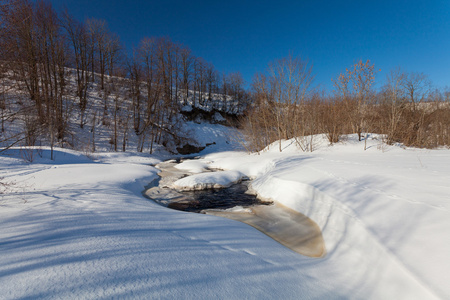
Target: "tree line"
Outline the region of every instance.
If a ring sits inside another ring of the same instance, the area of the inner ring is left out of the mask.
[[[136,48],[127,51],[116,34],[110,31],[105,20],[89,19],[82,22],[74,18],[68,11],[56,12],[46,0],[0,0],[0,116],[1,120],[0,143],[4,146],[24,145],[33,146],[42,141],[51,145],[74,147],[83,142],[90,151],[96,151],[96,142],[100,133],[108,135],[112,151],[127,150],[130,135],[135,135],[136,150],[152,152],[156,143],[171,149],[186,142],[187,133],[183,133],[180,111],[197,108],[208,111],[218,111],[242,116],[240,124],[246,136],[249,150],[258,151],[278,140],[281,152],[281,140],[294,138],[303,151],[314,151],[316,134],[325,134],[331,144],[340,141],[345,134],[356,133],[360,140],[367,140],[367,133],[380,133],[387,144],[400,143],[410,146],[431,148],[450,145],[450,91],[434,89],[427,76],[422,73],[408,72],[397,69],[390,72],[383,87],[375,89],[375,79],[378,71],[370,61],[357,61],[333,80],[335,90],[328,92],[313,86],[314,74],[310,62],[291,55],[271,62],[265,71],[255,75],[249,91],[244,89],[245,83],[240,73],[223,74],[217,71],[211,63],[193,55],[188,47],[166,38],[144,37]],[[80,128],[88,127],[89,136],[76,137],[73,121]]]
[[[428,77],[424,73],[406,72],[398,68],[391,71],[386,78],[386,84],[376,91],[374,87],[377,70],[370,60],[356,62],[333,80],[334,86],[333,92],[329,93],[311,85],[314,78],[311,63],[291,55],[285,58],[276,60],[269,64],[266,71],[256,75],[252,85],[252,95],[254,103],[242,123],[248,142],[247,146],[250,151],[259,151],[279,140],[279,151],[281,151],[281,139],[294,139],[299,147],[305,151],[313,151],[316,143],[315,139],[318,134],[325,134],[330,144],[337,143],[347,134],[357,134],[360,141],[367,141],[368,133],[379,133],[386,144],[400,143],[407,146],[431,148],[442,146],[450,146],[450,89],[434,89]]]
[[[68,144],[69,118],[77,118],[82,129],[87,123],[92,127],[91,131],[95,137],[95,121],[111,128],[111,146],[117,152],[119,145],[119,136],[123,137],[122,149],[125,149],[126,137],[132,130],[139,140],[138,151],[143,151],[146,145],[152,153],[154,143],[182,143],[182,136],[177,135],[180,125],[179,112],[182,107],[194,107],[209,111],[214,110],[231,114],[241,114],[248,104],[249,96],[244,87],[245,83],[240,73],[222,74],[202,58],[194,56],[188,47],[165,38],[144,37],[135,49],[127,51],[116,34],[110,31],[105,20],[88,19],[81,23],[66,10],[58,14],[48,1],[42,0],[34,2],[27,0],[2,0],[0,8],[0,43],[2,92],[0,100],[3,140],[10,139],[9,146],[19,142],[34,146],[38,137],[46,136],[51,146]],[[24,133],[21,137],[5,135],[4,124],[18,113],[12,108],[13,102],[8,107],[7,92],[13,86],[29,98],[21,107]],[[102,108],[92,101],[96,97],[101,98]],[[92,147],[95,151],[95,138]]]

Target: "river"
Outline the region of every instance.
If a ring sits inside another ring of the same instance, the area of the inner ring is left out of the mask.
[[[159,178],[152,182],[145,191],[145,195],[157,203],[172,209],[190,212],[208,214],[228,218],[248,224],[290,249],[302,255],[319,258],[326,256],[326,249],[320,228],[313,220],[298,212],[275,202],[264,201],[248,191],[248,186],[251,182],[242,182],[223,189],[206,189],[199,191],[178,191],[172,188],[173,181],[192,175],[186,171],[175,168],[179,161],[170,159],[155,166],[160,169]],[[215,170],[208,170],[205,172],[212,172]]]

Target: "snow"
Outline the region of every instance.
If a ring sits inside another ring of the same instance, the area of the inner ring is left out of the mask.
[[[186,131],[191,133],[192,137],[196,140],[199,145],[206,145],[206,148],[199,153],[202,155],[226,151],[243,151],[244,148],[238,141],[241,137],[239,132],[235,129],[223,125],[217,124],[212,124],[205,122],[198,124],[194,122],[190,121],[191,122],[186,122],[183,129]]]
[[[231,186],[232,184],[240,182],[245,176],[244,174],[238,171],[219,171],[215,172],[210,172],[198,174],[193,175],[182,178],[178,180],[173,183],[173,188],[177,190],[201,190],[211,188],[222,188]]]
[[[216,210],[218,211],[225,212],[229,212],[250,213],[252,212],[251,208],[245,208],[241,206],[236,206],[231,208],[222,210]],[[210,209],[209,211],[215,211],[214,209]]]
[[[0,299],[29,298],[171,298],[216,298],[220,296],[263,295],[270,289],[275,290],[276,286],[271,280],[285,268],[290,273],[288,265],[274,266],[263,259],[276,263],[281,259],[277,253],[284,250],[282,246],[243,224],[210,216],[172,211],[144,198],[140,195],[145,185],[156,177],[157,170],[147,165],[155,159],[141,160],[133,157],[127,164],[127,155],[113,154],[120,161],[114,164],[108,155],[100,155],[96,162],[86,163],[85,158],[79,158],[82,163],[59,161],[53,166],[38,163],[28,164],[16,157],[1,157],[1,176],[18,183],[7,194],[3,195],[0,210],[0,240],[2,252],[0,259]],[[274,254],[260,257],[261,249],[269,249]],[[269,288],[258,291],[260,283],[265,283]],[[58,150],[57,157],[63,157],[64,150]],[[287,252],[293,259],[297,255]],[[294,281],[285,278],[293,285]]]
[[[193,109],[194,108],[190,105],[186,105],[182,107],[181,110],[183,112],[191,112]]]
[[[274,200],[308,216],[321,228],[326,247],[327,255],[321,259],[302,256],[286,248],[257,230],[242,223],[214,216],[176,211],[158,205],[142,195],[145,187],[156,178],[158,170],[153,166],[161,161],[159,157],[132,153],[98,153],[89,157],[79,152],[55,148],[55,162],[49,159],[49,148],[36,153],[34,163],[25,163],[19,150],[11,150],[0,155],[0,177],[5,185],[0,191],[0,299],[35,298],[75,298],[79,299],[122,298],[146,299],[159,298],[342,299],[450,299],[450,185],[450,149],[425,150],[382,145],[375,134],[367,141],[367,148],[352,135],[345,142],[329,146],[322,136],[315,137],[315,152],[301,152],[294,141],[283,141],[281,154],[277,143],[257,155],[230,150],[239,146],[223,134],[220,124],[202,127],[188,123],[202,142],[217,142],[205,149],[200,160],[193,162],[186,161],[176,167],[195,174],[178,180],[186,187],[213,183],[226,185],[245,176],[253,178],[252,188],[260,197]],[[200,173],[215,168],[226,171]]]
[[[213,120],[216,122],[225,122],[226,120],[219,112],[215,112],[213,116]]]
[[[449,213],[450,205],[450,150],[429,150],[405,149],[383,145],[376,139],[368,140],[368,149],[364,151],[364,142],[358,142],[351,135],[346,143],[329,146],[323,144],[315,153],[299,153],[292,140],[283,142],[284,153],[277,153],[277,146],[260,155],[224,157],[219,154],[206,157],[212,166],[240,171],[249,176],[256,176],[251,188],[261,197],[274,200],[305,214],[316,222],[322,229],[329,254],[327,261],[319,264],[342,273],[339,280],[345,287],[352,278],[356,284],[365,285],[375,298],[411,298],[423,299],[436,297],[445,298],[450,297],[450,287],[446,279],[450,274],[450,239],[448,233],[450,229]]]
[[[205,172],[208,168],[208,164],[197,160],[186,160],[181,163],[176,165],[175,168],[193,173],[200,173]]]

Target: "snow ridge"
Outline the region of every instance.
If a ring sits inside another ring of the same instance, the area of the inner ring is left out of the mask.
[[[283,179],[270,173],[255,180],[252,185],[253,191],[257,192],[258,196],[264,199],[268,199],[277,201],[295,210],[300,211],[315,221],[321,229],[327,248],[329,255],[339,250],[346,243],[345,247],[362,247],[373,250],[369,253],[365,252],[370,258],[369,260],[381,260],[387,265],[386,268],[405,278],[421,290],[422,295],[427,299],[440,299],[435,294],[418,279],[416,275],[403,264],[389,249],[385,247],[357,216],[355,212],[344,204],[314,186],[292,180]],[[273,190],[272,186],[283,187],[278,190],[283,190],[282,196]],[[394,291],[390,293],[404,293],[403,286],[397,286],[402,290]]]

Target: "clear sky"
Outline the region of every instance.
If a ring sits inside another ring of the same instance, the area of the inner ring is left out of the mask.
[[[450,86],[450,0],[332,0],[266,1],[224,0],[220,1],[178,0],[50,0],[57,10],[65,6],[79,20],[91,17],[107,20],[111,30],[119,35],[123,43],[129,48],[139,43],[140,39],[146,36],[166,36],[191,48],[193,54],[210,62],[220,71],[227,72],[240,71],[246,81],[250,82],[256,72],[263,71],[269,62],[292,53],[310,61],[316,76],[315,83],[324,85],[328,90],[332,89],[331,79],[360,59],[370,59],[381,72],[376,75],[379,87],[390,69],[399,66],[407,71],[422,72],[428,75],[436,86]]]

